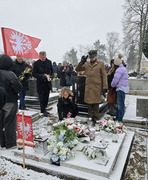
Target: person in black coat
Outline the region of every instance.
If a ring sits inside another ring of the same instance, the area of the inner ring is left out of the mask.
[[[28,80],[31,75],[32,74],[26,73],[24,74],[24,78],[21,79],[19,78],[22,74],[26,68],[27,67],[31,67],[26,63],[24,62],[22,57],[18,56],[17,55],[16,61],[15,59],[12,69],[13,73],[14,72],[21,82],[22,86],[23,84],[23,89],[19,94],[20,103],[19,104],[19,109],[26,110],[25,99],[26,92],[29,88],[28,84]]]
[[[5,88],[6,94],[6,102],[0,112],[0,143],[1,147],[12,148],[10,147],[16,146],[16,124],[17,116],[16,116],[18,109],[18,103],[17,101],[19,97],[18,98],[18,93],[22,91],[22,85],[18,79],[14,72],[11,71],[13,65],[13,61],[9,56],[2,54],[4,55],[0,55],[0,82],[3,86]]]
[[[0,85],[0,111],[2,109],[6,102],[6,93],[5,89],[2,85],[1,83]]]
[[[36,79],[37,77],[37,92],[39,96],[40,106],[41,110],[41,114],[42,112],[46,118],[47,117],[49,113],[46,110],[47,104],[48,106],[49,93],[52,89],[52,85],[51,81],[53,77],[53,73],[52,62],[46,58],[46,52],[44,51],[42,51],[38,54],[40,55],[40,59],[34,62],[33,68],[33,72],[32,74]]]
[[[60,77],[60,86],[64,87],[67,86],[68,86],[68,87],[72,85],[72,68],[68,65],[66,61],[64,61],[63,64],[63,66],[61,66],[59,71]]]
[[[62,120],[66,118],[75,118],[78,113],[78,108],[74,101],[73,96],[73,94],[68,87],[63,87],[60,93],[57,106],[58,112],[59,120]]]

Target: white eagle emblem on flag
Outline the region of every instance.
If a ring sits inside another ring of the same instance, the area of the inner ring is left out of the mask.
[[[25,139],[26,139],[31,136],[32,129],[30,124],[28,123],[27,122],[25,126],[24,124],[24,131],[25,137],[24,135]],[[22,135],[22,131],[23,127],[22,126],[22,122],[19,122],[18,125],[18,130],[20,134],[21,135]]]
[[[23,55],[29,53],[29,51],[32,47],[32,45],[30,41],[29,42],[29,38],[21,33],[17,32],[12,32],[11,37],[10,35],[10,40],[9,40],[12,45],[12,47],[15,53],[20,55],[21,54]]]

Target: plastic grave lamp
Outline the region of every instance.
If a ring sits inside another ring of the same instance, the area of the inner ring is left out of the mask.
[[[43,137],[37,137],[34,139],[35,143],[35,151],[36,153],[46,155],[48,153],[47,144],[47,139],[49,138]]]

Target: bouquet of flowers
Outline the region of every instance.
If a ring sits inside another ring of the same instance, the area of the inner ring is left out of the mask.
[[[25,77],[32,74],[32,70],[33,70],[31,66],[27,66],[24,71],[23,71],[19,77],[20,82],[21,81],[24,80]]]
[[[78,140],[76,130],[76,124],[75,124],[73,119],[68,119],[64,120],[53,125],[54,129],[54,132],[57,138],[57,142],[63,142],[66,147],[72,148],[78,144]]]
[[[126,133],[126,131],[127,131],[125,126],[121,123],[120,122],[116,122],[109,120],[105,120],[101,122],[100,123],[100,129],[101,129],[107,132],[115,133],[119,134],[122,133]]]
[[[59,142],[57,143],[56,141],[55,141],[48,142],[49,146],[48,145],[49,155],[50,159],[54,162],[56,162],[60,160],[60,161],[64,161],[70,159],[70,158],[74,158],[74,154],[73,151],[72,151],[68,148],[65,146],[64,146],[63,142]]]
[[[89,135],[90,133],[88,129],[83,125],[79,124],[75,124],[77,125],[76,128],[76,132],[78,137],[85,137]]]
[[[83,146],[83,147],[80,151],[84,153],[90,160],[93,159],[95,159],[97,156],[97,149],[94,147],[90,145],[87,145]]]
[[[54,77],[52,78],[57,78],[57,73],[54,73]]]

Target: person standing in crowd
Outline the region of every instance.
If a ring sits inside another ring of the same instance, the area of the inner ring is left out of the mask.
[[[60,80],[60,69],[62,65],[62,63],[58,63],[58,72],[57,76]]]
[[[114,77],[111,83],[112,88],[113,87],[116,87],[117,95],[117,108],[116,121],[122,121],[125,111],[125,93],[128,93],[129,89],[128,82],[128,73],[126,68],[122,63],[122,56],[120,53],[117,58],[114,61],[115,68],[115,72]]]
[[[5,89],[0,82],[0,111],[2,109],[6,102],[6,93]]]
[[[86,62],[88,56],[82,56],[81,61],[76,68],[76,71],[85,71],[86,78],[85,85],[85,91],[84,100],[88,105],[88,117],[92,118],[92,119],[95,125],[96,120],[99,120],[99,103],[101,103],[101,98],[102,88],[104,93],[105,90],[108,89],[107,79],[107,75],[105,69],[104,63],[102,61],[98,61],[97,58],[97,50],[92,50],[88,52],[90,60],[90,62]]]
[[[19,79],[23,87],[23,89],[19,94],[20,103],[19,104],[19,109],[26,110],[27,110],[25,103],[25,98],[26,92],[29,88],[28,84],[28,80],[31,75],[32,74],[26,73],[23,73],[24,72],[24,70],[28,67],[32,68],[31,67],[31,66],[24,61],[23,62],[23,58],[21,56],[17,56],[15,61],[14,62],[12,69],[12,70],[16,75]],[[22,76],[22,74],[22,73],[24,74]]]
[[[71,90],[67,87],[63,87],[60,93],[57,106],[58,110],[58,112],[59,120],[63,120],[65,118],[75,118],[78,113],[78,108],[74,101],[73,94]]]
[[[0,143],[1,147],[12,148],[16,146],[16,126],[17,116],[16,116],[18,109],[18,103],[17,101],[19,97],[18,98],[18,93],[20,93],[22,91],[23,87],[22,85],[15,74],[11,71],[13,64],[13,60],[8,56],[3,54],[1,55],[0,56],[0,83],[2,84],[5,89],[6,93],[6,102],[2,109],[0,111]]]
[[[58,67],[56,63],[57,62],[53,62],[52,68],[53,68],[54,77],[57,77],[58,71]]]
[[[108,89],[109,91],[107,92],[111,91],[111,98],[113,98],[113,91],[114,91],[116,95],[116,88],[112,88],[111,85],[111,83],[113,79],[115,71],[114,63],[114,59],[113,58],[110,62],[110,65],[111,67],[107,75],[108,83]],[[112,116],[116,116],[116,104],[113,104],[114,101],[111,102],[113,103],[108,102],[108,110],[107,114],[111,115]],[[108,97],[107,100],[108,101],[109,101]]]
[[[68,65],[66,61],[64,61],[63,64],[64,65],[60,67],[60,72],[59,70],[60,76],[60,86],[62,86],[63,87],[68,86],[68,87],[72,85],[72,68],[69,66]]]
[[[42,51],[39,53],[40,59],[34,62],[33,71],[32,75],[36,78],[37,78],[37,92],[39,96],[40,107],[41,109],[41,113],[43,113],[45,117],[48,117],[49,113],[46,110],[48,104],[49,94],[52,89],[52,85],[51,81],[53,77],[53,72],[52,63],[51,61],[47,59],[45,51]]]

